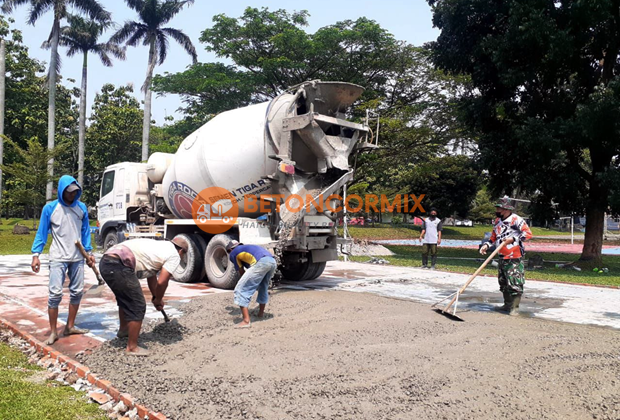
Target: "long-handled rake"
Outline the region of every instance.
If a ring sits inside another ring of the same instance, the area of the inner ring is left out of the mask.
[[[456,315],[459,297],[469,285],[487,265],[499,252],[507,243],[502,242],[489,256],[477,270],[474,274],[472,274],[464,285],[454,293],[434,304],[432,307],[437,312],[453,320],[465,322],[465,320]],[[435,308],[439,303],[451,298],[450,302],[442,309],[440,308]],[[454,306],[452,313],[448,311],[453,304]]]

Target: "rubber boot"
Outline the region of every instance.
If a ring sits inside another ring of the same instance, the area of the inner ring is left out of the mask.
[[[521,298],[520,294],[516,295],[515,294],[512,298],[511,306],[509,311],[509,315],[518,315],[519,311],[519,306]]]
[[[509,312],[511,307],[512,307],[513,297],[509,292],[503,291],[504,304],[496,307],[495,309],[498,311],[505,312]]]
[[[432,255],[431,258],[431,270],[435,270],[437,268],[435,268],[437,257],[437,255]]]
[[[428,267],[428,255],[422,255],[422,267],[423,269],[427,269]]]

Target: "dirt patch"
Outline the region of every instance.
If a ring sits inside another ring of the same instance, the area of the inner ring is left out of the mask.
[[[395,254],[387,248],[380,244],[373,243],[366,240],[362,240],[354,239],[349,252],[351,256],[388,256]],[[339,255],[343,255],[342,254],[339,249]]]
[[[469,312],[465,323],[453,322],[435,313],[426,305],[367,294],[330,291],[279,291],[273,293],[267,320],[254,322],[251,329],[235,330],[231,327],[240,315],[229,294],[219,294],[193,300],[184,306],[185,316],[167,325],[160,322],[147,326],[142,341],[154,354],[145,360],[132,359],[122,355],[124,341],[114,340],[83,360],[85,364],[146,405],[175,419],[233,418],[238,419],[430,419],[499,418],[524,419],[608,419],[620,417],[620,338],[616,331],[491,313]]]

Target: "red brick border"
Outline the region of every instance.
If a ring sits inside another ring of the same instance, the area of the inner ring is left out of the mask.
[[[41,354],[45,357],[56,360],[61,363],[66,363],[68,368],[72,371],[76,373],[79,377],[100,388],[110,395],[115,402],[123,401],[130,410],[135,408],[142,419],[148,416],[148,420],[167,420],[163,414],[154,412],[141,405],[137,404],[131,395],[126,393],[122,393],[114,387],[109,381],[98,378],[90,372],[89,368],[49,346],[44,344],[28,333],[19,329],[16,325],[0,317],[0,327],[5,327],[28,342],[32,346],[36,349],[37,353]]]

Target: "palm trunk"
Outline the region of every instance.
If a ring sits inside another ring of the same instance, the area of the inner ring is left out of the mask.
[[[152,97],[151,84],[156,61],[155,40],[152,40],[150,45],[149,54],[149,61],[146,78],[143,88],[145,96],[143,128],[142,149],[142,161],[147,161],[149,153],[149,142],[151,118],[151,111]]]
[[[84,175],[84,159],[85,143],[86,121],[86,109],[87,87],[87,77],[88,53],[84,51],[81,88],[79,115],[79,129],[78,152],[78,183],[83,187]]]
[[[48,80],[49,84],[48,126],[48,150],[53,151],[55,144],[55,116],[56,106],[55,102],[56,98],[56,91],[58,55],[58,51],[60,28],[60,21],[55,18],[53,25],[51,44],[51,55]],[[47,183],[46,194],[46,201],[51,201],[52,197],[53,187],[54,163],[53,157],[51,157],[48,162],[48,174],[49,178]]]
[[[0,218],[2,213],[2,196],[3,186],[2,179],[3,173],[2,173],[4,136],[5,105],[5,94],[6,90],[5,87],[6,65],[6,44],[4,38],[0,42]]]

